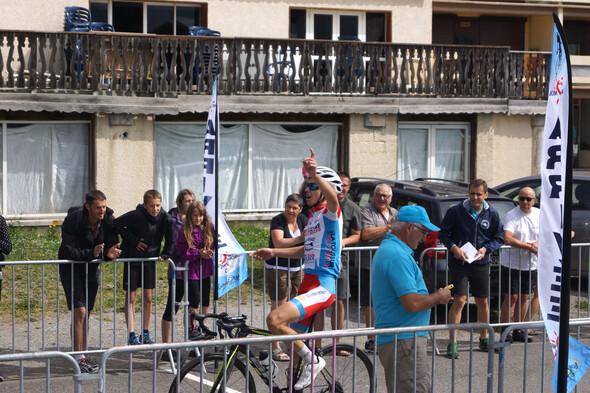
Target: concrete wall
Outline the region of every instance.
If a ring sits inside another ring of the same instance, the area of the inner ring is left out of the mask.
[[[489,185],[494,186],[516,178],[530,175],[534,173],[534,164],[536,157],[536,130],[533,126],[533,122],[530,116],[512,116],[501,114],[479,114],[477,122],[477,135],[472,137],[476,144],[475,148],[476,152],[475,177],[482,178],[487,181]]]
[[[96,120],[95,157],[96,179],[96,188],[106,193],[108,206],[112,208],[117,216],[135,208],[141,202],[145,191],[154,187],[154,124],[153,117],[139,115],[126,118],[120,116],[116,119],[111,115],[97,115]],[[109,125],[109,117],[120,124],[130,120],[132,125]]]
[[[30,0],[22,3],[13,1],[3,0],[0,4],[0,29],[5,30],[25,30],[57,32],[58,31],[63,31],[64,11],[66,6],[79,6],[89,8],[89,0]]]
[[[350,120],[349,143],[349,170],[351,176],[364,176],[396,178],[397,166],[397,138],[398,134],[397,121],[397,116],[391,115],[351,115]]]
[[[405,0],[392,2],[385,0],[370,0],[366,2],[360,2],[352,0],[320,1],[299,1],[285,2],[263,1],[233,0],[231,1],[210,1],[208,8],[208,26],[220,31],[225,36],[272,38],[289,38],[289,7],[335,10],[349,10],[362,12],[371,11],[390,11],[392,15],[392,41],[398,43],[418,43],[431,44],[432,6],[431,0]],[[257,19],[264,20],[264,23],[252,23],[253,16]],[[407,16],[411,14],[411,19]]]
[[[552,48],[553,26],[553,20],[551,15],[544,16],[534,15],[529,17],[529,21],[527,24],[527,32],[526,36],[527,42],[526,49],[532,51],[546,51],[550,52]]]
[[[207,25],[213,29],[221,31],[223,36],[230,37],[289,38],[289,7],[335,10],[350,10],[362,12],[371,11],[389,11],[392,15],[392,31],[393,43],[416,43],[431,44],[432,4],[431,0],[404,0],[393,2],[386,0],[370,0],[364,3],[352,0],[325,0],[318,2],[312,0],[284,2],[280,1],[232,0],[212,0],[208,2],[208,18]],[[65,6],[81,6],[89,9],[90,2],[86,0],[30,0],[25,8],[18,3],[7,1],[0,1],[0,15],[11,15],[0,20],[0,29],[15,30],[63,31],[63,15]],[[181,3],[203,3],[204,1],[187,0]],[[170,0],[164,0],[159,3],[175,3]]]

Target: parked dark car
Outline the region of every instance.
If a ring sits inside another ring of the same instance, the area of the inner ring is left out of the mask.
[[[572,243],[590,243],[590,172],[574,172],[572,178],[572,230],[576,233],[572,239]],[[527,186],[532,188],[538,196],[541,191],[541,179],[540,175],[534,175],[513,180],[494,187],[499,192],[516,202],[518,198],[519,190],[523,187]],[[588,278],[589,269],[589,259],[587,247],[572,247],[571,270],[572,276]],[[535,206],[539,208],[539,196]]]
[[[468,197],[468,183],[441,179],[421,178],[411,181],[402,181],[386,179],[362,177],[364,178],[352,178],[349,196],[362,207],[372,201],[372,195],[376,185],[380,183],[387,183],[392,187],[393,193],[391,206],[398,209],[405,205],[419,205],[425,208],[431,221],[436,225],[440,224],[446,212],[450,207],[460,203]],[[439,287],[445,286],[448,282],[446,253],[430,251],[425,257],[421,266],[428,289],[432,293]],[[489,187],[487,202],[497,209],[502,220],[507,212],[515,206],[515,202]],[[498,281],[499,260],[497,251],[491,255],[490,275],[491,279],[490,285],[492,298],[498,297],[499,288]],[[432,247],[437,244],[438,233],[425,241],[425,248]],[[417,260],[424,248],[419,248],[415,253]]]

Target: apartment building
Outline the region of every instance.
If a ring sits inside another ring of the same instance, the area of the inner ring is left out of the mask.
[[[299,159],[313,146],[321,163],[360,176],[408,179],[421,176],[467,181],[475,177],[486,178],[491,185],[538,172],[540,142],[544,123],[553,11],[562,17],[572,53],[578,166],[590,166],[585,155],[590,148],[590,132],[585,124],[587,56],[590,4],[585,1],[566,3],[506,1],[371,1],[359,3],[344,1],[163,1],[155,2],[99,0],[95,1],[33,0],[31,6],[2,3],[0,13],[11,16],[0,21],[0,129],[2,133],[2,161],[1,206],[3,215],[36,225],[63,217],[69,206],[81,203],[85,191],[95,187],[104,191],[117,215],[135,207],[145,190],[157,187],[164,195],[164,208],[172,207],[177,190],[187,187],[201,192],[203,140],[213,81],[217,77],[220,113],[220,201],[224,211],[241,218],[259,219],[282,207],[286,195],[297,191],[301,180]],[[94,24],[109,23],[114,31],[64,31],[64,9],[73,5],[89,9]],[[209,28],[208,34],[196,37],[191,25]]]

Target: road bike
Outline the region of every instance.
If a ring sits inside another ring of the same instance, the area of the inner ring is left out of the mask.
[[[220,347],[211,352],[206,349],[202,354],[183,366],[178,377],[174,379],[169,389],[169,393],[184,392],[247,392],[254,393],[259,389],[263,392],[281,393],[311,391],[311,386],[301,391],[289,387],[289,380],[297,381],[304,364],[300,358],[292,372],[288,368],[283,375],[273,367],[274,362],[262,352],[260,358],[256,356],[261,344],[235,344],[228,347]],[[320,349],[316,347],[316,354],[323,357],[326,362],[324,369],[317,375],[313,384],[315,392],[321,393],[334,392],[341,393],[360,392],[367,393],[374,392],[373,374],[374,370],[372,362],[364,352],[349,344],[339,343],[335,345],[328,345]],[[190,319],[198,322],[199,334],[193,335],[193,339],[211,339],[215,334],[204,325],[204,318],[216,319],[220,338],[243,338],[251,335],[260,336],[274,336],[270,331],[246,325],[246,316],[232,317],[225,313],[215,314],[197,314],[193,312]],[[347,351],[349,356],[335,356]],[[269,346],[266,342],[262,347]],[[256,380],[254,375],[259,375]]]

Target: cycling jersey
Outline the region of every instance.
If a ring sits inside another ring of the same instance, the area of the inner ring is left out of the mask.
[[[310,210],[306,231],[304,247],[305,251],[304,261],[306,274],[312,274],[322,277],[328,276],[337,279],[340,271],[340,256],[342,247],[341,238],[343,222],[340,207],[337,212],[330,212],[325,204],[314,207]]]

